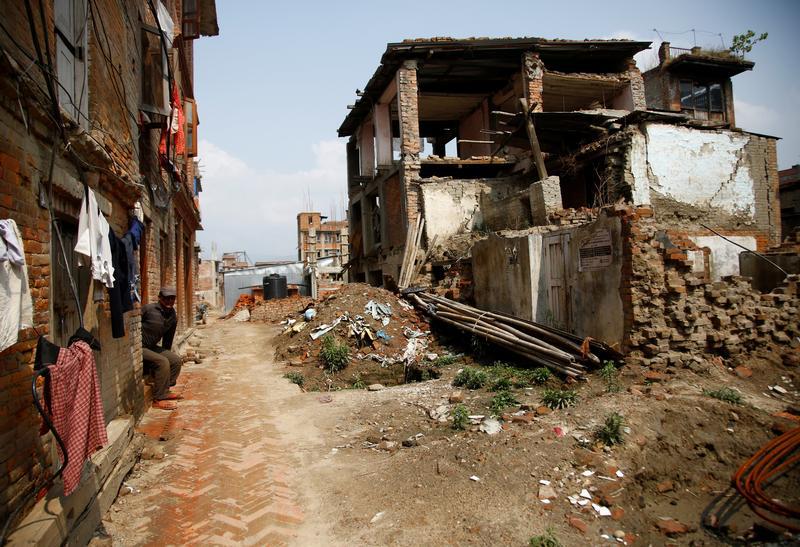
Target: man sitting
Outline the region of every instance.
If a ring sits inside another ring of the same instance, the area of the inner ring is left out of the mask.
[[[182,358],[171,350],[177,324],[177,317],[174,307],[176,299],[176,290],[172,287],[162,287],[158,296],[158,303],[149,304],[142,306],[141,322],[142,330],[143,360],[154,368],[154,380],[153,407],[166,410],[173,410],[178,407],[174,401],[183,397],[169,391],[170,387],[174,386],[181,370]]]

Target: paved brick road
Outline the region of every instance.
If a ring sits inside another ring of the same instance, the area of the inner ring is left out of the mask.
[[[294,463],[289,450],[280,441],[274,425],[277,418],[267,385],[269,375],[277,375],[271,367],[273,350],[268,343],[266,325],[220,321],[201,331],[203,336],[202,345],[210,353],[204,362],[186,367],[177,387],[185,396],[177,411],[169,412],[151,409],[139,429],[154,438],[166,438],[164,445],[167,455],[156,482],[137,495],[126,498],[142,512],[131,524],[136,537],[151,545],[284,545],[291,541],[304,516],[290,483]]]

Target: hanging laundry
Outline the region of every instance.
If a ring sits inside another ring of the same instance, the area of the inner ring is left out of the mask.
[[[171,111],[168,120],[168,127],[165,126],[162,130],[159,152],[163,156],[169,156],[166,145],[167,132],[168,130],[171,137],[171,147],[175,153],[181,155],[185,153],[185,131],[184,129],[185,121],[180,94],[177,85],[173,83],[171,95]]]
[[[0,311],[0,351],[16,343],[19,331],[33,325],[33,306],[28,281],[28,274],[25,258],[23,241],[16,223],[13,219],[0,220]]]
[[[114,276],[114,285],[108,289],[109,295],[112,330],[112,338],[120,338],[125,336],[124,312],[132,310],[133,306],[130,289],[128,254],[124,243],[115,234],[110,227],[107,236],[110,244]]]
[[[83,199],[79,219],[78,240],[73,250],[90,258],[91,264],[92,278],[101,281],[106,287],[113,288],[114,280],[114,272],[110,244],[108,237],[109,225],[99,208],[94,192],[87,188]]]
[[[121,239],[122,243],[125,248],[128,264],[128,280],[132,301],[141,302],[138,290],[139,277],[138,270],[138,266],[134,252],[139,247],[141,239],[144,233],[145,226],[139,219],[134,216],[131,220],[129,229]]]
[[[54,427],[64,442],[68,456],[68,463],[63,472],[64,494],[69,496],[79,484],[84,462],[95,452],[108,443],[108,439],[103,416],[103,410],[95,361],[91,348],[85,341],[79,340],[60,350],[55,364],[49,367],[50,381],[49,409]]]

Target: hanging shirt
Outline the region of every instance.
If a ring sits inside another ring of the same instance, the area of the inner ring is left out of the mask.
[[[110,305],[112,332],[112,338],[120,338],[125,336],[124,313],[133,309],[133,305],[130,292],[128,255],[126,247],[123,242],[114,234],[113,230],[109,228],[108,237],[111,246],[114,274],[114,286],[108,289]]]
[[[16,223],[13,219],[0,220],[0,311],[0,351],[16,343],[19,331],[33,325],[33,306],[28,281],[28,274],[25,259],[23,241]]]
[[[59,352],[57,362],[49,367],[50,379],[50,400],[49,409],[54,427],[63,440],[68,456],[68,461],[63,473],[64,491],[65,496],[71,494],[79,484],[84,462],[95,452],[108,443],[95,360],[90,346],[85,341],[76,341],[66,348],[62,348]],[[59,454],[64,458],[59,445]]]
[[[114,286],[114,274],[110,242],[108,238],[109,224],[101,213],[94,193],[91,189],[87,189],[82,202],[79,220],[78,237],[74,250],[90,258],[91,264],[92,278],[101,281],[108,289]]]

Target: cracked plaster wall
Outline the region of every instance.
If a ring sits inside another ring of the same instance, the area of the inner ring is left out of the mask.
[[[728,131],[708,131],[678,126],[646,123],[641,133],[634,134],[628,156],[629,169],[633,179],[632,194],[636,205],[651,204],[657,196],[702,209],[713,208],[729,214],[755,220],[755,182],[751,174],[747,150],[750,139],[749,135]]]

